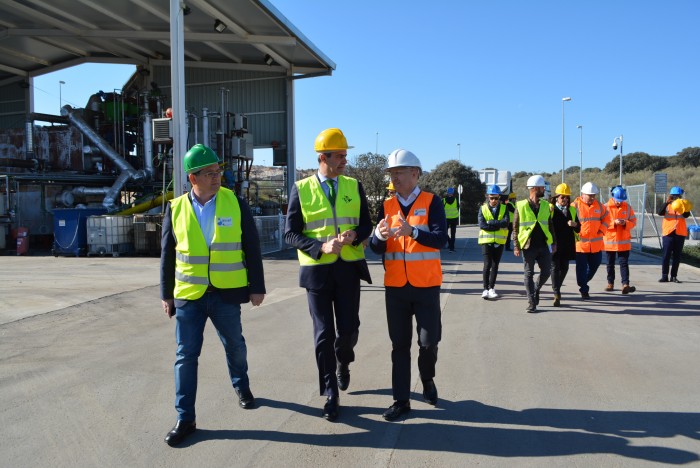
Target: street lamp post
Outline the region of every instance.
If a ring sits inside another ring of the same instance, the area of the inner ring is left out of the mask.
[[[66,84],[65,83],[65,81],[61,80],[59,82],[59,113],[62,106],[62,85]]]
[[[619,185],[622,185],[623,163],[622,164],[623,152],[623,137],[621,134],[620,136],[615,138],[612,146],[614,151],[615,149],[616,151],[618,144],[618,139],[619,141],[620,154],[619,175]]]
[[[571,97],[563,97],[562,100],[562,170],[561,175],[562,183],[564,183],[565,161],[565,129],[564,124],[565,120],[564,115],[564,102],[571,101]]]
[[[457,144],[458,150],[458,160],[461,164],[461,144],[459,143]]]
[[[583,131],[583,126],[581,125],[577,125],[577,127],[580,131],[580,168],[579,187],[579,191],[582,186],[582,173],[583,159],[582,155],[583,139],[582,135]]]
[[[376,132],[376,139],[375,154],[378,154],[378,144],[379,136],[379,132]]]

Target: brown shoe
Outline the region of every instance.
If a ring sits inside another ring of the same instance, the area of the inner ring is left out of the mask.
[[[614,290],[614,285],[612,283],[608,283],[607,288],[606,286],[605,291],[607,291],[609,292]]]
[[[561,303],[561,297],[559,294],[555,294],[554,297],[553,306],[556,307],[560,307]]]
[[[622,294],[627,294],[632,293],[636,291],[636,287],[627,285],[624,285],[622,289]]]

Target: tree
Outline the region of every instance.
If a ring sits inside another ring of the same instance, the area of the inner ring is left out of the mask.
[[[700,147],[688,147],[677,153],[676,155],[669,158],[668,157],[670,166],[691,167],[700,167]]]
[[[361,182],[365,191],[367,198],[372,221],[375,221],[379,210],[385,199],[388,182],[388,177],[384,170],[387,159],[385,155],[375,154],[370,152],[357,156],[354,160],[352,164],[348,164],[346,171],[347,175],[356,179]]]
[[[658,156],[652,156],[644,152],[634,152],[623,156],[623,172],[633,172],[647,170],[654,172],[661,170],[669,166],[669,158]],[[612,174],[619,173],[620,156],[618,155],[610,162],[605,166],[604,171]]]
[[[479,208],[484,201],[486,186],[480,181],[478,172],[456,160],[450,160],[438,165],[434,170],[429,173],[424,173],[419,182],[421,189],[432,192],[441,197],[445,195],[447,188],[452,187],[456,190],[460,183],[463,187],[463,192],[460,199],[460,209],[462,222],[471,223],[477,223],[477,213]]]

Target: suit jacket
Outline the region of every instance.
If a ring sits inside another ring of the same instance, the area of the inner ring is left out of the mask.
[[[366,260],[351,262],[346,262],[339,257],[337,261],[331,264],[307,266],[300,266],[299,281],[300,286],[309,289],[323,289],[331,278],[336,278],[340,283],[361,279],[371,284],[371,278]],[[307,254],[313,258],[318,259],[322,256],[321,250],[322,242],[308,237],[303,234],[304,225],[300,199],[296,184],[294,185],[290,194],[285,227],[285,242],[291,246]],[[372,224],[366,197],[362,184],[357,182],[361,200],[359,225],[356,229],[357,237],[353,244],[358,245],[363,241],[368,238],[372,230]]]

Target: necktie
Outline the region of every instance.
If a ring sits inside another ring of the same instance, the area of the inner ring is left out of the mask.
[[[333,207],[335,204],[336,198],[336,194],[334,186],[335,185],[335,181],[331,179],[327,179],[326,182],[329,188],[329,199]]]

